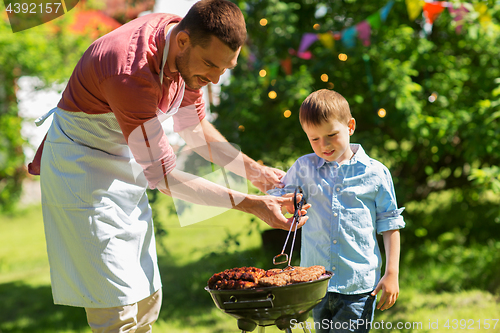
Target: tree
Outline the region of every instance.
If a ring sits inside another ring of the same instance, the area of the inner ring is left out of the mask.
[[[468,241],[488,239],[500,231],[500,212],[498,204],[500,151],[498,147],[500,140],[500,58],[500,7],[492,1],[486,2],[473,0],[467,5],[470,11],[463,23],[461,32],[457,32],[458,24],[446,9],[435,21],[431,31],[425,32],[423,19],[410,20],[404,0],[394,3],[385,21],[372,30],[369,47],[356,38],[354,47],[347,47],[342,40],[336,40],[332,49],[318,40],[309,47],[313,59],[299,58],[296,52],[305,33],[322,34],[333,32],[343,32],[377,14],[389,1],[305,1],[254,0],[238,2],[246,17],[249,39],[228,85],[223,87],[220,104],[212,109],[218,114],[217,126],[229,141],[239,144],[244,152],[269,164],[287,167],[299,156],[310,153],[311,149],[298,121],[298,111],[301,103],[310,92],[323,88],[336,90],[347,98],[358,126],[351,142],[361,143],[369,155],[383,162],[392,171],[399,203],[426,201],[431,193],[450,193],[454,196],[453,205],[447,206],[449,219],[445,221],[416,222],[411,214],[406,220],[415,244],[423,234],[437,236],[457,225]],[[291,61],[292,72],[287,74],[286,61]],[[487,4],[485,13],[473,8]]]
[[[20,196],[22,188],[21,184],[27,173],[22,147],[25,142],[21,135],[21,119],[18,115],[18,109],[16,93],[17,87],[16,80],[22,76],[35,76],[41,79],[44,86],[49,86],[54,83],[67,80],[80,57],[91,42],[90,38],[81,33],[75,33],[71,28],[74,21],[74,17],[81,9],[74,9],[63,16],[53,21],[21,32],[13,33],[4,7],[0,7],[3,15],[0,20],[0,143],[0,211],[8,211],[12,209]]]

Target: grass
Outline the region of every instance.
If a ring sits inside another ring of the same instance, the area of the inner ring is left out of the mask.
[[[273,254],[263,249],[256,222],[251,223],[248,215],[230,211],[204,222],[181,228],[175,218],[166,218],[166,212],[159,211],[157,219],[167,231],[167,235],[158,241],[158,247],[164,297],[159,320],[155,325],[154,332],[183,333],[222,333],[239,332],[235,319],[217,309],[208,293],[203,289],[209,277],[214,273],[227,268],[242,266],[271,267]],[[54,305],[52,300],[41,210],[40,206],[34,206],[10,216],[0,216],[0,333],[37,332],[90,333],[83,309]],[[490,329],[484,329],[484,319],[500,319],[499,297],[481,290],[453,292],[422,292],[411,285],[421,285],[412,279],[412,274],[406,273],[401,284],[400,297],[395,306],[386,312],[376,311],[374,332],[470,332],[472,327],[474,332],[500,332],[500,322],[493,328],[494,322],[490,321]],[[409,272],[418,272],[420,267],[401,267]],[[281,332],[275,327],[266,327],[266,333]],[[260,229],[266,229],[265,224],[258,222]],[[399,321],[403,325],[402,329],[395,328]],[[291,332],[304,332],[297,327]],[[444,327],[448,319],[449,328]],[[463,322],[467,328],[461,329]],[[390,322],[392,329],[386,328]]]

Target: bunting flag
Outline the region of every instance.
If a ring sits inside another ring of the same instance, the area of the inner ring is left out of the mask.
[[[318,38],[317,34],[313,33],[305,33],[302,37],[300,45],[298,49],[298,53],[304,53],[310,46],[312,44],[317,40],[318,40]]]
[[[300,58],[307,60],[310,60],[312,57],[312,53],[309,51],[305,51],[307,52],[297,52],[297,56]]]
[[[320,42],[327,48],[331,50],[335,49],[334,48],[335,41],[334,36],[331,32],[326,32],[328,33],[320,33],[317,35]]]
[[[269,67],[269,76],[271,80],[271,81],[275,79],[276,79],[279,67],[279,64],[277,63],[272,63]]]
[[[286,75],[291,75],[292,73],[292,62],[291,57],[288,57],[280,61],[282,67]]]
[[[371,27],[369,23],[366,21],[362,21],[362,22],[356,25],[357,34],[360,40],[361,39],[362,41],[364,46],[369,46],[370,44]]]
[[[437,19],[444,9],[444,8],[441,2],[434,2],[432,3],[425,3],[423,7],[424,16],[427,24],[433,24],[436,19]]]
[[[457,24],[455,31],[459,34],[461,33],[463,26],[463,22],[465,18],[466,15],[469,11],[464,5],[460,5],[458,8],[450,7],[448,9],[453,19]]]
[[[357,35],[357,30],[355,25],[354,27],[350,27],[343,30],[342,36],[341,39],[344,44],[347,48],[351,48],[355,47],[355,39]]]
[[[380,16],[381,15],[377,12],[369,16],[366,21],[370,24],[371,28],[372,28],[376,29],[380,27],[382,22]]]
[[[350,49],[356,46],[356,36],[362,41],[363,45],[368,46],[371,44],[370,38],[373,28],[379,28],[383,21],[385,22],[394,3],[394,0],[390,0],[387,4],[378,11],[356,25],[345,29],[340,32],[312,33],[307,33],[303,34],[298,50],[293,54],[303,59],[312,59],[312,54],[307,50],[314,42],[318,40],[326,47],[333,50],[335,40],[341,40],[344,45]]]
[[[320,41],[323,46],[333,51],[335,45],[335,41],[341,41],[347,49],[355,47],[358,38],[365,47],[371,45],[370,38],[373,30],[379,28],[387,19],[391,9],[394,4],[394,0],[389,0],[385,6],[356,25],[346,28],[341,31],[331,31],[323,33],[304,33],[297,50],[289,48],[289,54],[307,60],[312,59],[313,55],[311,51],[308,50],[313,43]],[[492,18],[485,3],[478,3],[474,5],[466,3],[460,4],[445,1],[419,0],[405,0],[409,19],[413,21],[422,13],[425,20],[424,31],[428,34],[432,31],[432,27],[446,7],[456,25],[455,29],[457,33],[461,33],[464,23],[468,16],[467,14],[473,10],[477,13],[479,22],[484,29],[487,29],[491,23]],[[289,76],[292,72],[292,62],[291,57],[288,57],[273,64],[271,71],[271,77],[275,76],[277,68],[281,65],[284,72]],[[248,50],[242,50],[242,55],[247,54],[251,64],[256,61],[255,56]]]
[[[410,20],[413,21],[417,19],[422,11],[423,7],[423,6],[425,2],[421,0],[405,0],[407,8],[408,15]]]
[[[380,17],[383,22],[385,22],[392,7],[395,1],[391,0],[381,9],[380,10]]]

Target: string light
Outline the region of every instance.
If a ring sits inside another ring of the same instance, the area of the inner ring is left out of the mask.
[[[284,116],[285,118],[289,118],[291,115],[291,111],[290,110],[286,110],[285,112],[284,110]]]
[[[428,98],[429,102],[431,102],[431,103],[435,102],[438,96],[439,95],[435,92],[433,92]]]
[[[348,57],[346,54],[342,53],[341,52],[338,56],[339,60],[343,61],[347,61]]]
[[[268,22],[268,20],[264,18],[262,18],[259,23],[260,23],[261,26],[266,26]]]
[[[243,125],[239,125],[238,128],[239,131],[244,132],[245,131],[245,127]]]
[[[275,99],[277,97],[277,93],[275,91],[271,91],[268,93],[268,97],[271,99]]]
[[[324,82],[328,82],[328,75],[326,74],[322,74],[321,76],[321,80]]]
[[[267,73],[266,70],[263,69],[259,71],[259,76],[264,77],[268,74]]]
[[[384,118],[385,117],[387,113],[385,109],[384,108],[380,108],[377,113],[380,118]]]

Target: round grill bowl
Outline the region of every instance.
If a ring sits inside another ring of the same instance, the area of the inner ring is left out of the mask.
[[[276,325],[280,329],[290,328],[294,323],[303,322],[308,318],[309,311],[315,307],[322,299],[326,294],[329,280],[334,273],[328,271],[323,276],[314,281],[298,283],[284,286],[258,287],[253,289],[233,290],[217,290],[204,287],[210,294],[217,307],[224,312],[238,319],[238,323],[239,329],[246,331],[253,331],[257,325],[262,326]]]

